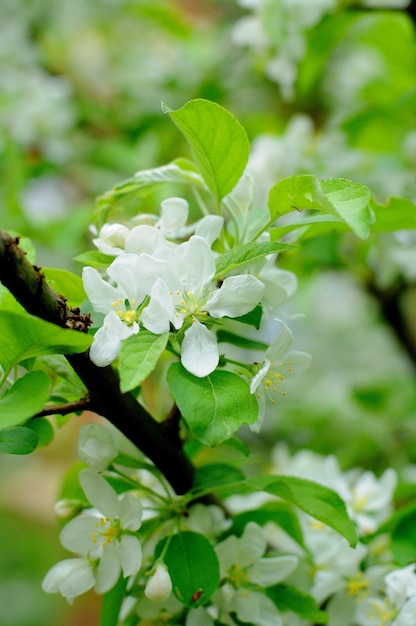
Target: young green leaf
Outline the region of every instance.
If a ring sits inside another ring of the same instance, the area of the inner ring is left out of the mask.
[[[0,400],[0,429],[2,429],[17,425],[27,420],[41,410],[44,406],[49,398],[50,379],[46,374],[40,371],[33,371],[18,379],[14,384],[4,395]]]
[[[316,600],[311,596],[302,592],[297,588],[281,583],[267,589],[267,595],[276,605],[282,611],[292,611],[304,619],[312,622],[317,625],[327,624],[330,616],[324,611],[320,610]]]
[[[124,578],[124,576],[121,576],[115,586],[111,588],[108,592],[104,594],[102,601],[100,620],[99,626],[116,626],[119,622],[119,618],[121,607],[125,594],[128,578]]]
[[[140,385],[154,369],[160,357],[166,346],[169,334],[156,335],[146,330],[141,330],[139,333],[130,337],[123,342],[120,352],[120,386],[123,393],[131,390]]]
[[[186,606],[192,608],[196,608],[209,599],[216,589],[220,581],[219,563],[216,553],[208,540],[203,535],[193,532],[180,532],[172,537],[164,557],[164,561],[169,571],[173,587],[173,591],[178,600]],[[166,541],[166,538],[156,547],[156,555],[160,554]]]
[[[170,390],[184,418],[196,438],[206,445],[213,446],[230,438],[233,434],[243,423],[251,424],[256,421],[258,414],[258,407],[256,398],[250,392],[248,385],[236,374],[226,371],[215,371],[210,375],[203,378],[198,378],[188,373],[180,363],[173,363],[168,371],[167,379]]]
[[[359,237],[363,239],[368,237],[373,220],[369,205],[370,205],[371,195],[367,186],[344,179],[329,179],[320,181],[315,175],[298,175],[282,179],[270,189],[268,203],[272,220],[276,219],[282,215],[297,210],[310,209],[320,211],[339,218]]]
[[[92,337],[84,333],[69,329],[65,329],[25,313],[18,314],[6,311],[0,311],[0,335],[2,339],[2,348],[0,352],[0,364],[7,373],[15,364],[29,358],[50,353],[68,354],[86,351],[92,341]]]
[[[375,223],[372,230],[375,232],[390,232],[405,229],[416,229],[416,204],[408,199],[404,198],[390,197],[385,205],[380,204],[373,201],[371,205],[375,215]]]
[[[0,453],[23,455],[31,453],[37,447],[38,437],[36,433],[29,428],[22,426],[17,426],[0,431]]]
[[[292,248],[290,245],[278,242],[251,243],[251,242],[228,251],[220,255],[216,261],[216,273],[214,277],[216,279],[223,277],[228,273],[247,264],[253,263],[264,258],[268,255]]]
[[[217,486],[224,486],[228,484],[244,480],[244,475],[241,470],[233,465],[222,463],[210,463],[197,468],[193,486],[198,490],[212,489],[213,492]]]
[[[185,137],[192,149],[200,172],[206,184],[214,196],[218,206],[222,198],[232,190],[242,175],[248,160],[250,145],[244,129],[232,114],[218,104],[202,99],[197,99],[190,101],[181,108],[175,111],[169,109],[166,105],[161,106]]]
[[[43,268],[44,273],[48,283],[54,291],[64,295],[67,300],[70,307],[75,307],[80,305],[85,300],[86,296],[83,285],[82,279],[77,275],[66,270],[53,268]]]
[[[258,489],[279,497],[292,503],[309,515],[329,526],[346,538],[351,546],[355,546],[358,540],[355,525],[348,515],[345,503],[336,492],[320,484],[302,478],[280,475],[282,476],[260,476],[248,480],[247,484]]]

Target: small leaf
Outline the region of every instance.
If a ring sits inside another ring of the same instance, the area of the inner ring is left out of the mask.
[[[80,305],[86,297],[82,279],[77,275],[66,270],[53,268],[42,268],[48,283],[54,291],[64,295],[70,307],[75,307]]]
[[[193,532],[180,532],[172,537],[163,560],[168,568],[172,582],[174,595],[184,605],[191,608],[196,608],[207,601],[217,588],[220,581],[220,574],[218,558],[209,541],[203,535]],[[156,555],[159,556],[167,539],[163,539],[156,548]]]
[[[216,261],[216,272],[214,279],[221,278],[231,271],[262,259],[268,255],[293,248],[290,245],[278,242],[266,242],[262,243],[248,243],[228,251],[220,255]]]
[[[215,491],[216,487],[225,485],[244,480],[244,474],[237,467],[223,463],[210,463],[197,468],[193,487],[198,490],[204,490],[208,489]]]
[[[395,525],[391,533],[391,549],[396,560],[400,565],[404,566],[416,560],[416,508],[414,504],[407,512],[407,514],[402,516]]]
[[[37,448],[38,438],[36,433],[29,428],[22,426],[17,426],[0,431],[0,453],[4,453],[22,455],[28,454]]]
[[[120,352],[120,388],[123,393],[131,390],[139,386],[148,376],[152,372],[167,344],[169,333],[158,335],[152,333],[146,330],[142,330],[137,334],[131,336],[123,342]]]
[[[83,264],[84,265],[88,265],[97,268],[107,268],[111,263],[115,257],[108,255],[102,253],[97,250],[92,250],[80,254],[75,257],[74,256],[74,260]]]
[[[66,354],[85,351],[90,345],[93,337],[84,333],[69,329],[65,329],[25,313],[14,313],[7,311],[0,311],[0,334],[2,338],[2,344],[0,354],[0,364],[7,373],[16,364],[26,359],[36,356],[53,353]]]
[[[190,101],[181,108],[175,111],[170,110],[166,105],[162,107],[185,137],[192,149],[199,169],[206,184],[216,199],[218,205],[223,197],[233,189],[242,175],[248,160],[250,146],[245,130],[232,114],[218,104],[202,99],[197,99]]]
[[[243,336],[239,335],[223,330],[219,330],[217,333],[217,339],[219,343],[227,343],[249,350],[266,350],[268,347],[268,345],[262,342],[250,339]]]
[[[365,186],[345,179],[329,179],[321,181],[314,175],[298,175],[282,179],[270,189],[268,203],[272,220],[295,210],[312,209],[340,218],[359,237],[363,239],[368,237],[372,223],[372,214],[369,207],[371,196],[369,189]]]
[[[46,374],[40,371],[33,371],[18,379],[14,384],[4,395],[0,400],[0,429],[14,426],[26,421],[42,409],[48,400],[49,396],[50,379]]]
[[[269,597],[281,611],[292,611],[304,619],[312,622],[317,625],[327,624],[330,616],[324,611],[320,610],[316,600],[311,596],[303,592],[296,588],[283,584],[278,584],[268,588],[266,592]]]
[[[256,399],[250,392],[248,385],[236,374],[226,371],[215,371],[205,378],[198,378],[188,373],[180,363],[173,363],[168,371],[167,379],[170,390],[183,416],[196,438],[204,444],[213,446],[230,438],[243,423],[250,424],[256,421],[258,413],[258,407]]]
[[[355,546],[358,540],[355,524],[351,520],[348,515],[345,503],[336,492],[318,483],[296,477],[286,476],[260,476],[248,480],[247,484],[288,501],[292,503],[309,515],[329,526],[346,538],[351,546]]]
[[[30,429],[36,433],[38,440],[37,447],[45,446],[49,444],[53,440],[54,436],[54,430],[52,425],[47,418],[37,418],[30,421],[25,426]]]
[[[394,197],[388,199],[386,206],[373,201],[371,206],[375,214],[375,223],[372,230],[375,232],[389,232],[406,229],[416,229],[416,204],[409,199]]]

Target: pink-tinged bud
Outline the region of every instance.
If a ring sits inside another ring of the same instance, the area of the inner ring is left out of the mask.
[[[166,600],[170,596],[172,589],[172,582],[168,570],[164,564],[158,564],[154,572],[148,581],[144,592],[147,598],[154,601],[161,601]]]

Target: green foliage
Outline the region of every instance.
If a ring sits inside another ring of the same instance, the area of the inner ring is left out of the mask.
[[[195,437],[203,443],[212,447],[230,438],[243,423],[251,424],[257,420],[257,402],[255,398],[250,392],[248,385],[237,375],[227,371],[215,371],[210,375],[203,378],[198,378],[188,373],[180,363],[174,363],[169,368],[167,378],[170,390],[183,416]]]
[[[169,570],[173,586],[173,592],[180,602],[190,608],[196,608],[207,601],[217,588],[220,578],[219,563],[215,552],[207,538],[196,532],[180,532],[172,537],[163,559]],[[156,554],[160,553],[163,545],[159,545],[156,550]]]
[[[296,588],[283,584],[279,584],[267,589],[267,594],[275,603],[281,611],[292,611],[304,619],[312,621],[315,625],[327,624],[329,619],[328,615],[324,610],[319,610],[319,606],[313,597],[300,591]]]
[[[127,580],[121,575],[117,583],[111,590],[104,594],[102,602],[99,626],[116,626],[119,622],[119,617],[122,604],[124,598]]]
[[[246,133],[241,125],[227,110],[215,103],[200,99],[191,101],[175,112],[164,105],[164,111],[168,114],[187,140],[193,151],[197,165],[206,184],[214,196],[218,207],[222,198],[232,191],[240,178],[248,161],[250,146]]]
[[[18,426],[14,427],[8,428],[0,431],[0,453],[19,455],[24,455],[29,454],[34,451],[38,443],[38,436],[32,429],[22,426]]]
[[[264,259],[267,255],[287,250],[292,247],[288,244],[272,242],[270,243],[250,243],[232,249],[220,255],[216,261],[216,273],[214,278],[220,278],[233,271],[244,267],[244,266],[255,262]]]
[[[141,332],[128,338],[122,345],[120,353],[120,383],[122,392],[126,392],[131,390],[140,385],[154,369],[162,353],[165,349],[168,339],[168,333],[160,335],[156,335],[144,329]]]
[[[12,387],[8,390],[0,400],[0,429],[6,428],[20,424],[24,422],[41,410],[44,406],[49,398],[49,393],[50,381],[47,375],[40,371],[34,371],[28,373],[24,376],[16,381]]]

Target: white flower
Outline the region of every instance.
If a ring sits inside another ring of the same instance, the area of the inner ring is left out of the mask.
[[[141,312],[146,304],[145,298],[149,293],[159,314],[146,326],[153,332],[158,334],[169,331],[169,317],[174,311],[164,309],[165,302],[160,300],[156,282],[159,274],[164,275],[169,271],[164,262],[154,258],[144,253],[140,255],[125,253],[117,257],[109,267],[107,272],[115,285],[105,281],[93,267],[85,267],[83,271],[83,280],[86,293],[95,311],[106,314],[103,325],[95,334],[93,343],[90,349],[90,358],[98,366],[107,366],[117,357],[122,341],[133,334],[137,334],[140,328],[139,324]]]
[[[58,562],[48,572],[42,582],[42,589],[48,593],[61,593],[71,604],[75,597],[84,593],[95,586],[95,579],[93,569],[88,558],[73,558]]]
[[[118,451],[114,443],[113,437],[109,430],[100,424],[92,423],[82,425],[79,432],[78,443],[78,454],[81,460],[92,468],[98,471],[105,469],[118,455]]]
[[[170,268],[174,268],[175,276],[169,280],[168,276],[163,277],[169,289],[169,293],[176,311],[174,324],[178,330],[185,322],[192,325],[185,331],[181,351],[182,364],[189,372],[200,378],[212,373],[218,363],[219,355],[217,342],[215,334],[207,328],[204,322],[209,320],[208,315],[214,318],[242,316],[252,310],[259,303],[265,287],[256,277],[249,275],[227,277],[219,287],[213,280],[216,269],[214,255],[205,239],[194,234],[187,242],[180,245],[173,251],[163,251],[163,258]]]
[[[91,469],[85,469],[80,472],[79,479],[87,498],[95,508],[88,511],[69,522],[61,531],[60,540],[64,547],[83,557],[87,557],[94,565],[95,591],[103,594],[115,585],[121,573],[126,577],[135,574],[141,568],[142,554],[140,542],[132,533],[138,530],[141,524],[142,510],[140,502],[130,494],[126,493],[118,497],[115,491],[99,473]]]
[[[162,563],[158,563],[154,572],[148,580],[144,592],[146,597],[150,600],[160,602],[168,599],[172,591],[172,582],[166,566]]]
[[[356,615],[358,626],[371,626],[376,623],[382,626],[413,626],[416,622],[416,581],[415,564],[411,564],[403,568],[391,571],[384,577],[385,585],[385,597],[367,597],[358,605]]]
[[[98,237],[93,239],[93,242],[97,249],[104,254],[116,256],[124,252],[124,247],[126,239],[130,231],[127,226],[115,223],[116,224],[104,224],[101,229]]]
[[[388,468],[379,479],[370,471],[363,472],[350,488],[350,498],[345,498],[350,515],[357,523],[359,532],[363,534],[374,532],[383,521],[388,518],[391,513],[392,505],[393,493],[397,484],[397,474],[392,468]]]
[[[283,327],[275,339],[266,351],[264,361],[252,379],[250,385],[250,390],[252,394],[256,394],[259,405],[259,417],[252,429],[258,431],[261,426],[266,410],[266,399],[273,405],[275,402],[275,394],[279,392],[285,396],[285,391],[281,390],[282,383],[289,377],[295,374],[299,374],[304,372],[310,364],[311,358],[309,354],[298,351],[289,351],[293,339],[292,334],[288,327],[282,322],[280,322]]]
[[[225,582],[214,595],[214,602],[220,611],[235,612],[239,620],[259,626],[280,625],[281,621],[279,611],[271,600],[259,590],[276,584],[286,578],[297,568],[298,558],[292,555],[266,558],[262,558],[266,550],[266,539],[262,528],[253,522],[249,522],[246,527],[241,537],[231,536],[217,545],[215,549],[219,560],[221,580]]]

